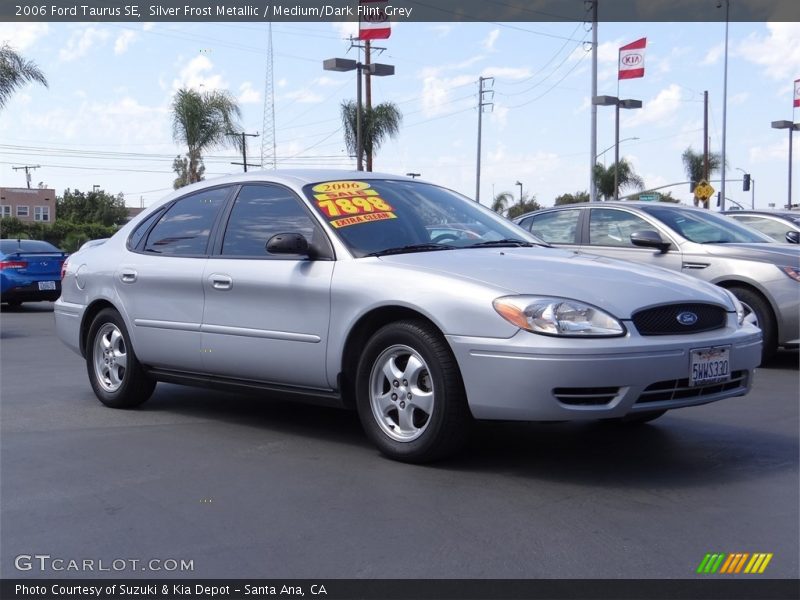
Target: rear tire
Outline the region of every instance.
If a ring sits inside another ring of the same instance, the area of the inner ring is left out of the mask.
[[[472,422],[458,365],[448,345],[438,330],[422,320],[404,320],[384,326],[371,337],[365,346],[358,364],[355,381],[357,410],[363,427],[367,435],[386,456],[403,462],[422,463],[440,459],[457,451],[467,441]]]
[[[758,293],[750,289],[743,287],[734,286],[729,289],[745,307],[745,321],[757,326],[762,330],[763,343],[761,364],[765,363],[773,357],[777,351],[777,326],[775,317],[767,301]]]
[[[123,409],[136,407],[146,401],[153,393],[156,382],[146,374],[135,356],[125,324],[118,312],[107,307],[98,313],[91,325],[86,342],[86,362],[89,379],[96,396],[106,406]]]

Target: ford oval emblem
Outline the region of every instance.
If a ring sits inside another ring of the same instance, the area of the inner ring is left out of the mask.
[[[686,311],[678,314],[677,319],[680,324],[686,326],[690,326],[695,324],[698,320],[698,316],[692,312]]]

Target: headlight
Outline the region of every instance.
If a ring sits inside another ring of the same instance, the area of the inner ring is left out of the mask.
[[[730,298],[734,306],[736,312],[737,318],[737,323],[740,328],[743,324],[745,316],[745,311],[744,307],[737,297],[733,293],[723,287],[722,289],[726,292]]]
[[[527,296],[506,296],[494,300],[493,305],[495,309],[501,316],[514,325],[531,332],[544,335],[578,337],[604,337],[621,336],[625,334],[625,328],[618,320],[600,309],[578,301],[562,298]]]
[[[791,266],[779,266],[778,268],[782,271],[789,277],[794,280],[800,282],[800,268]]]

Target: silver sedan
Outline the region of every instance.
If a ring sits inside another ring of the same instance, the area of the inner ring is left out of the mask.
[[[453,453],[466,439],[473,419],[557,420],[610,419],[629,423],[650,421],[670,409],[702,404],[748,393],[761,351],[761,331],[745,323],[743,307],[729,291],[683,275],[553,248],[474,202],[444,188],[406,178],[362,172],[318,171],[275,171],[227,177],[182,188],[139,215],[103,244],[83,249],[69,258],[55,312],[58,336],[85,359],[89,381],[101,402],[114,408],[132,408],[148,399],[159,381],[279,394],[356,409],[367,434],[388,457],[411,462],[429,461]]]

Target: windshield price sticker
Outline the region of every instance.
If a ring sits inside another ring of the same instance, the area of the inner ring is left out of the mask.
[[[729,347],[722,347],[720,348],[714,348],[696,349],[691,351],[691,359],[689,385],[692,386],[729,381],[731,377],[729,358]]]
[[[392,219],[396,219],[398,217],[392,212],[377,212],[375,213],[358,215],[329,221],[334,228],[342,228],[352,225],[376,221]]]
[[[318,184],[312,188],[318,209],[330,220],[332,225],[337,228],[355,224],[373,221],[397,218],[392,206],[378,195],[377,191],[371,188],[368,183],[361,181],[337,181]]]

